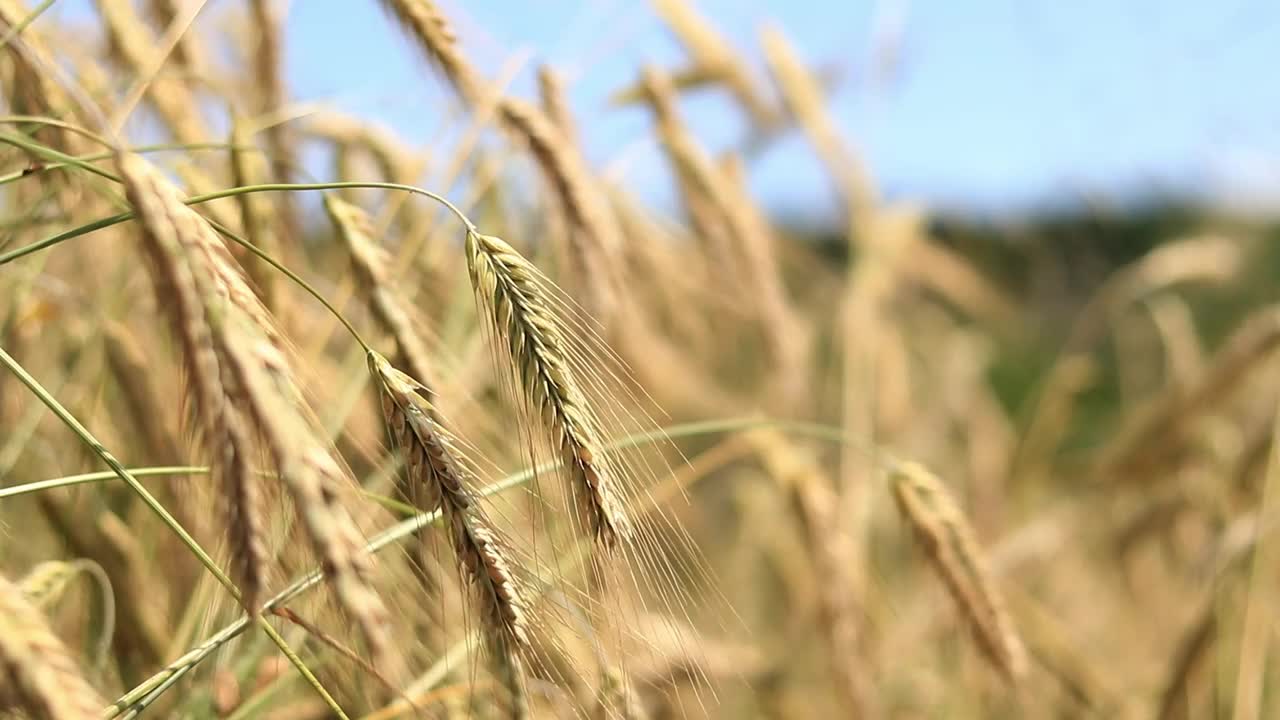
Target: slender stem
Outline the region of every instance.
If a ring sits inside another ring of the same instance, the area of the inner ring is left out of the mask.
[[[25,17],[0,38],[0,50],[5,47],[46,10],[53,5],[56,0],[45,0],[35,8]]]
[[[296,653],[289,646],[282,636],[264,619],[260,618],[259,623],[266,633],[277,645],[317,693],[341,720],[351,720],[337,702]]]
[[[365,181],[337,181],[324,183],[270,183],[231,188],[190,198],[190,202],[201,202],[248,193],[284,191],[316,191],[337,189],[358,188],[397,190],[426,197],[444,206],[460,219],[467,230],[475,231],[477,226],[454,204],[440,195],[412,185],[391,182]]]
[[[23,135],[4,132],[0,134],[0,142],[6,143],[43,157],[74,166],[108,180],[119,182],[119,178],[112,173],[69,154],[60,152],[41,143],[36,142]]]
[[[0,362],[16,375],[23,384],[66,425],[121,479],[139,496],[142,500],[182,541],[228,592],[239,601],[242,597],[237,587],[199,544],[153,495],[143,486],[139,480],[114,457],[97,438],[11,356],[0,346]],[[316,685],[323,699],[342,717],[346,717],[327,692],[323,690],[302,661],[264,619],[259,616],[258,623],[304,676]]]
[[[442,196],[410,185],[382,182],[335,182],[331,183],[281,183],[243,186],[187,198],[184,202],[190,205],[243,194],[259,192],[361,188],[392,189],[425,196],[445,206],[462,221],[468,232],[476,232],[476,227],[462,211]],[[208,220],[212,227],[229,239],[244,247],[292,280],[323,305],[348,331],[365,350],[371,349],[351,323],[322,295],[293,271],[229,229],[214,221]],[[67,240],[132,219],[137,216],[132,211],[99,220],[0,255],[0,266],[17,259]],[[109,179],[118,180],[115,176],[75,157],[54,151],[19,137],[11,137],[0,132],[0,141],[31,148],[65,163],[82,167]]]
[[[50,117],[30,115],[2,115],[0,119],[1,123],[16,123],[56,127],[70,131],[90,139],[99,144],[109,148],[110,144],[101,135],[74,123]]]
[[[167,143],[131,147],[128,152],[139,154],[172,151],[218,150],[230,150],[246,152],[261,152],[257,148],[227,143],[208,142],[204,143]],[[0,185],[12,183],[40,172],[45,172],[66,167],[79,167],[78,163],[54,161],[37,168],[28,168],[0,176]],[[77,160],[89,163],[110,159],[115,156],[113,152],[103,152],[89,155],[74,156]],[[57,126],[72,129],[76,127],[68,123],[56,123]],[[0,122],[16,117],[25,116],[0,116]]]
[[[475,231],[476,227],[461,210],[441,196],[414,186],[396,183],[344,181],[325,183],[281,183],[245,186],[226,189],[211,193],[192,196],[184,200],[184,204],[193,205],[247,193],[360,188],[398,190],[427,197],[445,206],[461,220],[468,230]],[[0,266],[4,264],[76,237],[133,219],[136,213],[125,212],[78,227],[0,255]],[[77,158],[59,153],[59,160],[79,167],[82,162]],[[9,139],[0,133],[0,142]],[[94,171],[106,172],[94,167]],[[111,180],[116,178],[108,173]]]
[[[119,477],[115,470],[79,474],[44,480],[8,487],[0,488],[0,499],[8,498],[56,488],[86,484]],[[130,469],[129,473],[135,477],[193,474],[206,474],[211,470],[206,466],[160,466]]]
[[[0,346],[0,361],[48,408],[79,437],[81,441],[141,498],[144,503],[176,534],[217,580],[239,600],[239,592],[235,585],[199,544],[130,471],[123,466],[79,421],[8,353]]]
[[[247,240],[214,220],[206,219],[212,227],[225,237],[243,247],[282,273],[315,299],[344,326],[349,333],[366,352],[371,352],[372,348],[363,338],[351,323],[316,289],[286,266],[279,262]]]

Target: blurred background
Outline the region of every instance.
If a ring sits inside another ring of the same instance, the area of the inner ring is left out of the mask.
[[[1280,7],[1266,0],[1019,2],[992,0],[958,3],[886,0],[811,2],[703,0],[696,5],[764,78],[757,40],[760,27],[772,23],[787,32],[830,89],[830,110],[872,169],[888,199],[914,199],[940,211],[969,216],[1021,216],[1047,211],[1189,203],[1264,216],[1275,214],[1280,198],[1280,83],[1273,82]],[[533,93],[533,68],[544,62],[561,70],[574,111],[592,120],[581,139],[595,165],[616,165],[611,175],[652,198],[673,204],[672,186],[654,146],[644,108],[610,109],[610,95],[634,79],[635,68],[645,63],[679,67],[686,58],[679,44],[644,3],[602,0],[525,3],[480,0],[442,3],[473,62],[491,76],[508,76],[513,93]],[[451,121],[443,82],[421,71],[418,52],[376,3],[286,2],[286,69],[292,100],[335,108],[388,125],[409,140],[424,144],[446,131]],[[799,133],[789,132],[760,150],[752,165],[751,187],[769,207],[809,221],[836,221],[839,206]],[[742,145],[749,133],[748,121],[723,93],[709,90],[689,95],[685,120],[714,151]],[[62,0],[49,12],[82,22],[94,17],[89,0]],[[212,24],[234,4],[214,1],[199,23]]]

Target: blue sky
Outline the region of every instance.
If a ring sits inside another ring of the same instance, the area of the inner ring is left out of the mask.
[[[1280,199],[1280,5],[1276,0],[861,0],[842,2],[793,0],[698,0],[697,4],[743,52],[758,59],[758,28],[769,21],[783,28],[811,63],[839,68],[845,77],[832,101],[841,126],[863,154],[889,198],[989,212],[1102,197],[1115,199],[1167,192],[1193,193],[1236,205],[1276,207]],[[493,76],[509,58],[524,54],[530,59],[513,90],[531,96],[534,64],[547,61],[572,75],[572,100],[592,161],[600,167],[625,156],[626,182],[660,201],[668,197],[666,172],[647,138],[649,120],[643,111],[606,108],[609,92],[632,79],[640,63],[680,64],[682,54],[642,0],[443,0],[470,57]],[[382,121],[420,145],[435,137],[446,113],[441,84],[373,0],[291,0],[289,18],[289,73],[296,100],[319,100]],[[833,203],[819,166],[795,133],[774,145],[751,169],[755,192],[776,207],[830,213]],[[743,136],[742,120],[727,101],[713,93],[689,98],[684,113],[708,143],[721,148]],[[889,81],[871,77],[888,54],[895,58]],[[234,0],[210,0],[207,22]]]

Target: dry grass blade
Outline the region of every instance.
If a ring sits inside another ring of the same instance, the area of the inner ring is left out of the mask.
[[[565,331],[536,269],[504,240],[471,231],[466,238],[466,253],[473,289],[480,304],[488,310],[489,320],[500,338],[505,340],[509,356],[530,406],[542,420],[571,482],[571,489],[584,527],[608,548],[631,537],[630,524],[613,483],[607,458],[600,449],[598,432],[571,364]]]
[[[5,578],[0,577],[0,710],[10,705],[30,713],[33,717],[51,720],[98,720],[106,703],[85,679],[67,649],[48,627],[40,612],[27,599],[20,588]]]
[[[1009,679],[1014,680],[1024,674],[1027,664],[1025,649],[1006,610],[1003,598],[990,575],[968,522],[948,490],[935,476],[922,466],[912,463],[898,463],[890,470],[889,477],[893,494],[901,513],[924,546],[930,562],[972,627],[979,646],[993,666]]]

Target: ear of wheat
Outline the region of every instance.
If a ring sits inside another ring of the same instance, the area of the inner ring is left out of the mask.
[[[969,621],[979,646],[992,665],[1009,679],[1017,679],[1025,673],[1027,664],[1025,649],[1008,613],[1002,595],[991,577],[968,522],[948,490],[932,473],[919,464],[903,462],[894,464],[889,473],[892,491],[900,511],[924,546],[930,563],[941,578],[961,611]]]
[[[483,85],[479,74],[464,57],[458,46],[457,37],[447,19],[432,0],[382,0],[383,5],[414,39],[427,56],[440,70],[461,100],[467,105],[476,106],[483,98]]]
[[[384,604],[372,586],[372,559],[363,549],[364,540],[342,498],[351,482],[311,423],[309,411],[282,350],[277,329],[208,222],[182,203],[181,194],[162,176],[138,156],[123,154],[117,159],[128,197],[139,215],[144,247],[152,260],[152,275],[161,305],[169,310],[192,376],[193,395],[218,474],[223,478],[238,583],[244,585],[242,601],[254,613],[265,573],[265,543],[258,477],[250,470],[259,437],[297,508],[305,530],[342,607],[364,635],[373,664],[387,677],[397,676]]]
[[[597,428],[575,374],[562,323],[535,268],[513,248],[500,238],[467,232],[466,255],[474,291],[481,306],[487,310],[492,328],[505,342],[509,358],[529,405],[541,420],[569,480],[583,527],[608,548],[628,539],[632,529],[615,487],[607,456],[601,451]]]
[[[467,472],[445,431],[441,427],[420,383],[391,366],[383,356],[371,351],[368,356],[369,367],[379,387],[385,424],[394,445],[405,454],[408,481],[424,489],[425,510],[439,509],[449,527],[451,542],[461,571],[471,587],[487,640],[495,658],[499,677],[510,693],[513,718],[524,715],[524,676],[520,654],[529,649],[528,611],[523,589],[516,576],[513,561],[496,529],[488,521],[467,481]]]

